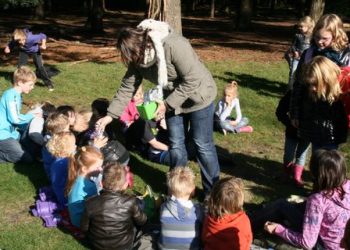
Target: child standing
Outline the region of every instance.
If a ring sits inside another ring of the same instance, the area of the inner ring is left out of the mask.
[[[288,51],[289,56],[289,63],[290,69],[289,76],[288,89],[292,89],[293,87],[295,69],[296,71],[301,56],[304,51],[310,47],[311,40],[313,29],[315,25],[314,21],[311,17],[307,16],[305,16],[299,20],[297,24],[298,30],[299,31],[295,36],[291,47]]]
[[[50,91],[54,91],[54,86],[43,65],[41,53],[40,49],[46,50],[46,35],[42,33],[34,34],[27,29],[16,29],[13,33],[13,38],[8,44],[3,51],[7,54],[11,52],[15,46],[19,46],[19,58],[18,67],[26,65],[28,60],[29,56],[33,56],[33,60],[36,68],[44,82]]]
[[[280,121],[286,126],[285,133],[285,139],[284,150],[283,163],[284,169],[288,177],[293,173],[294,181],[297,186],[303,186],[302,173],[304,168],[306,157],[309,147],[310,142],[298,137],[296,127],[292,126],[291,121],[289,115],[289,107],[291,94],[291,90],[288,90],[287,92],[281,99],[276,110],[276,115],[279,121]]]
[[[288,218],[292,220],[290,225],[297,225],[292,230],[280,224],[268,221],[265,225],[265,230],[272,234],[276,234],[289,243],[299,248],[308,249],[312,249],[316,246],[317,249],[340,249],[340,244],[347,221],[350,217],[350,182],[346,176],[347,169],[344,157],[340,153],[335,150],[325,151],[327,150],[319,150],[311,156],[310,169],[314,179],[313,186],[314,192],[307,200],[303,220],[302,216],[290,216],[295,213],[291,204],[285,202],[274,208],[267,208],[274,218],[273,220],[279,219],[279,222],[286,221],[285,216],[279,217],[289,211],[291,213]],[[299,226],[294,222],[302,221]]]
[[[53,135],[46,145],[48,151],[53,157],[53,161],[49,167],[49,177],[51,182],[52,188],[56,196],[58,202],[61,208],[65,207],[67,204],[67,199],[65,195],[65,189],[67,182],[68,170],[68,166],[69,158],[73,155],[76,148],[75,140],[75,136],[70,132],[61,132]]]
[[[100,194],[87,199],[85,203],[85,208],[81,222],[81,230],[87,233],[88,238],[95,249],[133,249],[136,229],[136,226],[143,226],[147,220],[146,214],[141,210],[135,197],[124,192],[128,186],[126,169],[118,163],[115,163],[110,165],[104,166],[102,182],[103,189]]]
[[[249,219],[243,210],[244,197],[243,188],[244,188],[242,179],[232,177],[227,177],[218,181],[214,186],[211,192],[208,204],[208,214],[204,221],[202,236],[205,250],[220,250],[233,249],[246,250],[250,249],[253,238]]]
[[[75,154],[75,156],[70,158],[69,162],[68,179],[66,189],[66,195],[68,195],[68,208],[71,221],[74,226],[80,227],[81,216],[82,216],[85,206],[84,200],[89,197],[97,194],[97,188],[95,183],[91,179],[91,177],[96,176],[102,171],[103,158],[102,154],[100,150],[93,146],[84,146]]]
[[[299,125],[298,129],[299,137],[311,142],[313,150],[314,151],[320,148],[329,149],[336,149],[340,143],[346,142],[348,129],[348,122],[343,103],[339,98],[341,91],[338,79],[340,73],[340,69],[337,65],[327,58],[322,56],[316,56],[307,66],[306,64],[303,70],[303,80],[304,84],[301,90],[302,99],[301,100],[299,121]]]
[[[188,167],[176,167],[167,173],[167,184],[170,196],[161,206],[160,216],[161,228],[159,243],[160,249],[201,249],[200,237],[203,218],[203,210],[200,204],[194,204],[191,200],[192,195],[194,194],[195,186],[195,177],[193,171]]]
[[[33,89],[36,81],[36,77],[33,71],[29,67],[23,66],[15,70],[13,77],[13,87],[5,91],[2,96],[0,102],[0,162],[20,162],[18,161],[30,162],[34,160],[28,148],[23,148],[20,142],[21,132],[23,133],[27,128],[31,120],[36,116],[41,117],[42,113],[40,112],[30,111],[26,114],[21,114],[22,99],[21,95],[22,93],[27,94]]]
[[[215,114],[214,120],[216,125],[219,129],[223,131],[224,135],[226,135],[227,131],[237,133],[245,132],[249,133],[253,131],[253,129],[251,126],[247,126],[249,121],[247,117],[242,117],[238,95],[238,85],[236,81],[232,81],[225,86],[224,93],[224,97],[218,102]],[[232,119],[230,116],[233,109],[235,107],[236,115],[236,119]]]

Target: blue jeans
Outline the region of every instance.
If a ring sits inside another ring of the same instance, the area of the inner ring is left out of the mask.
[[[230,122],[233,120],[227,119],[225,121],[221,121],[220,120],[219,125],[221,129],[225,129],[226,131],[238,133],[239,132],[239,128],[243,127],[249,124],[249,119],[247,117],[243,117],[239,123],[235,126],[232,126]]]
[[[295,164],[302,166],[306,165],[305,164],[306,157],[310,143],[306,141],[299,139],[288,137],[286,135],[285,140],[284,153],[283,162],[285,166],[286,166],[294,161]]]
[[[15,163],[20,161],[25,162],[30,162],[34,161],[32,156],[29,152],[25,151],[19,141],[13,138],[9,138],[4,140],[0,140],[0,163],[3,162],[10,162]]]
[[[178,166],[186,166],[188,159],[186,147],[186,142],[192,141],[195,148],[196,157],[200,167],[202,180],[203,189],[206,194],[209,193],[213,185],[219,178],[220,170],[216,150],[213,139],[213,126],[214,104],[212,103],[207,107],[200,110],[185,114],[176,115],[173,113],[167,113],[166,120],[169,134],[170,148],[169,150],[170,154],[170,165],[172,168]]]
[[[293,89],[294,81],[294,74],[296,70],[299,63],[299,59],[292,59],[291,63],[290,64],[289,80],[288,83],[288,89]]]

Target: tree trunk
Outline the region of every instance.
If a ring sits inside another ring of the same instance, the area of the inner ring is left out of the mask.
[[[181,13],[181,0],[168,0],[170,1],[166,1],[165,11],[165,21],[168,22],[169,25],[174,28],[174,29],[178,34],[182,34],[182,30]]]
[[[44,1],[40,1],[36,7],[35,8],[35,19],[40,20],[38,19],[43,19],[45,16],[44,5]]]
[[[315,21],[315,24],[323,14],[325,6],[325,0],[312,0],[311,2],[310,13],[309,12],[310,17]]]
[[[211,11],[210,18],[214,18],[215,16],[215,0],[211,0]]]
[[[103,27],[103,17],[104,13],[103,8],[103,4],[102,0],[92,0],[92,6],[90,10],[89,11],[86,27],[89,28],[92,33],[102,33],[104,32]]]
[[[252,9],[252,0],[241,0],[240,2],[240,6],[237,18],[236,28],[242,30],[247,30],[251,29],[251,25]]]

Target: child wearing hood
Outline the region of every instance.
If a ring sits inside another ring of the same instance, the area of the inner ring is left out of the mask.
[[[167,184],[170,196],[161,206],[160,215],[161,228],[160,237],[158,244],[160,249],[201,249],[200,237],[203,218],[203,210],[200,204],[194,204],[191,200],[192,195],[194,194],[195,186],[195,176],[192,170],[188,167],[176,167],[167,173]]]

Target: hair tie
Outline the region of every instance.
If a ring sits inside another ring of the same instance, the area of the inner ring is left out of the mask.
[[[86,152],[86,147],[84,146],[80,148],[82,149],[81,150],[82,152]]]

